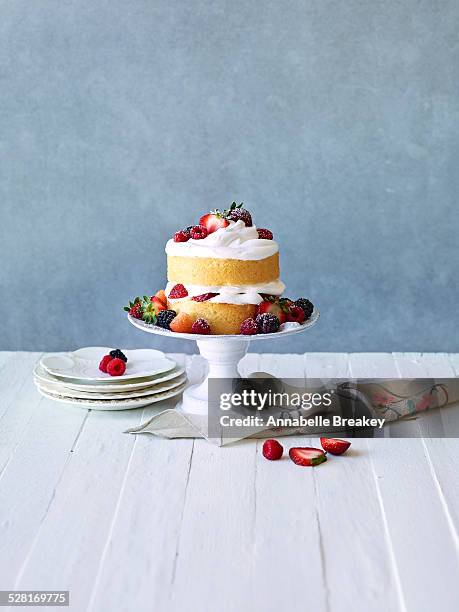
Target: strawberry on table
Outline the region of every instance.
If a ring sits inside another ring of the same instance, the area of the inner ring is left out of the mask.
[[[289,450],[289,456],[292,461],[297,465],[302,466],[315,466],[319,465],[327,460],[326,455],[323,450],[310,447],[294,447]]]
[[[269,460],[273,461],[281,459],[283,452],[283,448],[281,444],[277,440],[273,439],[268,439],[263,443],[262,452],[264,457]]]
[[[320,440],[322,448],[326,451],[334,455],[341,455],[345,453],[352,444],[348,441],[340,439],[333,439],[322,437],[321,436]]]

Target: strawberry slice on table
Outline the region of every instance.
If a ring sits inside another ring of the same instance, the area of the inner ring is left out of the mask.
[[[206,228],[209,234],[214,232],[221,228],[225,228],[229,225],[229,221],[218,211],[215,211],[202,216],[199,221],[199,225],[200,225]]]
[[[297,465],[302,466],[315,466],[319,465],[327,460],[326,455],[323,450],[315,448],[309,447],[294,447],[289,450],[289,456],[292,461]]]
[[[320,440],[321,445],[324,450],[334,455],[341,455],[346,452],[351,445],[352,444],[348,441],[340,439],[333,439],[321,437]]]

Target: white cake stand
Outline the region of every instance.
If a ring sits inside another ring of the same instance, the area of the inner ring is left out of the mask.
[[[183,340],[191,340],[196,342],[200,353],[208,363],[208,372],[206,377],[201,383],[193,385],[185,389],[182,400],[176,407],[190,414],[208,415],[208,378],[240,378],[237,365],[246,353],[251,341],[262,340],[269,340],[275,338],[283,338],[290,335],[306,331],[316,324],[319,318],[319,310],[315,308],[310,318],[304,324],[285,324],[285,329],[274,333],[248,336],[244,335],[201,335],[172,332],[150,324],[145,323],[128,315],[129,321],[136,327],[145,332]]]

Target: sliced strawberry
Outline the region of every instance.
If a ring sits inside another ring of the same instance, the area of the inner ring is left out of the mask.
[[[167,300],[166,296],[165,291],[161,289],[156,293],[154,297],[158,298],[166,307],[167,305]]]
[[[276,440],[272,439],[267,439],[263,444],[262,451],[263,455],[266,459],[274,461],[278,460],[282,457],[283,453],[283,448],[281,444]]]
[[[194,301],[198,302],[202,302],[207,301],[218,295],[218,293],[204,293],[206,294],[202,294],[192,297],[191,299]]]
[[[199,225],[204,226],[207,230],[209,234],[214,232],[221,228],[225,228],[229,225],[229,221],[222,216],[221,213],[215,212],[217,213],[209,213],[201,217],[199,221]]]
[[[280,324],[284,323],[287,319],[288,307],[283,305],[278,298],[274,297],[269,297],[259,304],[257,314],[261,314],[270,313],[275,315],[279,320]]]
[[[323,450],[315,448],[309,447],[294,447],[289,450],[289,456],[292,461],[296,464],[302,466],[315,466],[320,464],[326,461],[327,459],[326,455]]]
[[[169,298],[172,299],[178,299],[183,298],[188,296],[188,292],[184,286],[184,285],[179,283],[179,284],[174,285],[169,294]]]
[[[320,440],[322,448],[326,451],[334,455],[340,455],[346,452],[351,445],[351,443],[345,440],[339,439],[332,439],[321,437]]]
[[[156,313],[167,309],[167,306],[163,303],[161,299],[155,295],[150,298],[151,303],[154,305]]]

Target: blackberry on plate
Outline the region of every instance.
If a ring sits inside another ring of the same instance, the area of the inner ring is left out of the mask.
[[[111,351],[110,351],[109,355],[114,359],[118,358],[119,359],[120,359],[126,363],[127,363],[128,359],[120,349],[115,349]]]
[[[264,313],[256,317],[256,321],[258,329],[258,332],[264,334],[277,332],[279,328],[280,324],[278,317],[276,315],[269,313]]]
[[[164,310],[157,313],[157,318],[156,325],[162,328],[166,329],[170,329],[170,324],[176,316],[176,312],[173,310]]]
[[[295,305],[300,307],[304,312],[305,316],[305,319],[308,319],[311,315],[314,309],[314,305],[308,299],[304,298],[298,298],[294,303]]]

